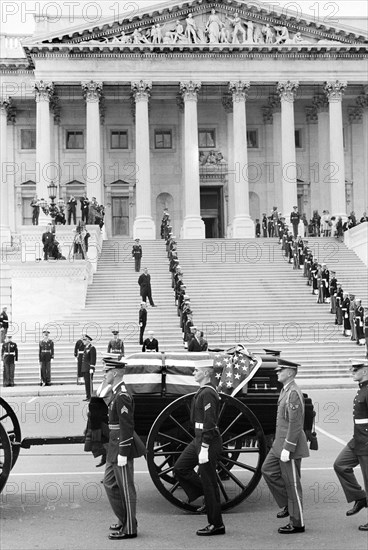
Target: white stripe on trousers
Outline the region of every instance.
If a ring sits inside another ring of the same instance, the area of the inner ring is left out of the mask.
[[[127,534],[132,534],[133,532],[133,522],[129,491],[128,481],[127,474],[127,467],[125,466],[120,469],[122,470],[123,486],[125,501],[126,506],[127,526]]]
[[[303,511],[301,502],[298,491],[297,482],[296,470],[295,463],[294,459],[291,459],[292,471],[293,479],[293,483],[295,491],[296,498],[299,509],[300,514],[301,526],[305,526],[304,525]]]

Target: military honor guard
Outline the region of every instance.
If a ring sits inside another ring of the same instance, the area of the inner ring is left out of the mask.
[[[113,367],[106,365],[106,384],[111,386],[112,394],[108,409],[108,417],[110,433],[106,461],[106,466],[104,478],[104,485],[109,502],[118,522],[110,526],[111,533],[107,537],[112,540],[131,539],[137,537],[136,503],[137,497],[134,482],[134,459],[144,455],[146,451],[144,445],[134,430],[134,405],[133,398],[128,394],[123,381],[123,370],[125,365],[122,363]]]
[[[143,346],[143,341],[144,333],[147,322],[147,312],[146,303],[142,301],[140,306],[139,313],[139,329],[140,327],[139,344]]]
[[[334,470],[340,482],[348,503],[354,502],[354,506],[345,513],[349,517],[356,514],[367,507],[368,487],[368,361],[364,360],[360,361],[352,360],[351,369],[354,381],[358,383],[359,387],[354,400],[353,415],[354,426],[353,437],[339,454],[334,463]],[[356,477],[353,469],[359,465],[360,466],[364,485],[364,490],[361,486]],[[358,529],[362,531],[368,531],[368,522],[367,524],[360,525]]]
[[[8,307],[4,306],[1,313],[0,314],[0,329],[1,343],[5,342],[9,326],[9,322],[7,312],[7,308]]]
[[[298,207],[296,206],[293,207],[293,212],[291,212],[290,217],[290,223],[292,224],[293,230],[293,235],[295,239],[297,238],[298,234],[298,228],[300,220],[300,215],[298,211]]]
[[[141,266],[142,250],[142,246],[140,244],[140,239],[136,237],[132,250],[132,257],[134,258],[135,264],[135,271],[139,273]]]
[[[301,391],[295,381],[299,364],[278,358],[278,365],[276,369],[279,383],[283,385],[278,402],[275,439],[262,467],[262,474],[272,494],[281,510],[276,516],[281,519],[290,516],[290,522],[277,530],[281,534],[288,534],[301,533],[305,531],[302,501],[302,489],[300,476],[301,472],[301,459],[310,455],[304,430],[304,398]]]
[[[360,298],[356,298],[355,301],[356,306],[354,324],[355,322],[356,344],[359,345],[363,345],[364,343],[364,308],[362,305],[362,301]]]
[[[209,525],[197,531],[197,535],[202,536],[224,535],[225,529],[221,513],[221,506],[216,469],[218,460],[222,450],[222,441],[218,426],[220,399],[215,387],[211,381],[213,374],[213,360],[204,361],[194,369],[194,379],[201,386],[193,398],[191,409],[191,421],[194,427],[195,438],[180,455],[174,466],[174,474],[187,495],[189,504],[193,502],[204,494],[204,506],[198,508],[198,511],[206,512]],[[198,473],[194,470],[198,466]]]
[[[74,356],[77,360],[77,384],[82,384],[84,381],[84,379],[82,371],[82,367],[83,353],[85,348],[85,344],[82,337],[76,341],[74,349]]]
[[[85,385],[86,397],[83,401],[90,401],[92,392],[93,375],[95,370],[97,356],[96,349],[92,344],[92,338],[86,334],[83,338],[83,340],[85,347],[83,353],[81,370],[84,378]]]
[[[107,353],[109,353],[115,355],[119,359],[124,356],[124,344],[122,339],[118,337],[120,331],[116,330],[112,330],[113,338],[109,341],[107,349]]]
[[[3,387],[14,387],[14,382],[15,362],[18,361],[18,348],[16,343],[12,341],[12,337],[9,333],[6,338],[6,342],[2,344],[1,354],[1,358],[3,362]]]
[[[41,381],[40,386],[51,386],[51,360],[54,359],[54,343],[49,337],[50,331],[44,329],[43,333],[44,337],[39,344],[39,352],[40,374]]]
[[[142,348],[142,352],[158,352],[159,350],[159,345],[158,341],[154,336],[154,331],[148,331],[148,338],[144,340]]]

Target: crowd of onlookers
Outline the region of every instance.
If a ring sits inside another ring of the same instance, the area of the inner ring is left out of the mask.
[[[363,212],[362,216],[358,219],[353,210],[345,220],[340,216],[331,216],[328,210],[323,210],[322,217],[317,210],[314,210],[311,218],[308,220],[305,213],[301,214],[297,213],[298,217],[298,223],[303,222],[303,237],[332,237],[341,238],[346,230],[350,229],[355,226],[368,221],[367,213]],[[286,223],[286,219],[281,212],[277,212],[277,207],[273,207],[272,211],[269,216],[265,213],[262,214],[262,220],[256,219],[256,237],[279,237],[279,227]]]

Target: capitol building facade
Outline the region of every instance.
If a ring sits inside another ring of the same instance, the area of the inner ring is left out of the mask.
[[[32,223],[31,200],[35,196],[48,199],[48,186],[54,182],[58,189],[57,200],[67,202],[71,196],[94,198],[105,207],[105,225],[107,237],[159,238],[163,208],[168,208],[177,238],[241,238],[254,236],[254,221],[265,213],[269,216],[274,206],[288,219],[294,205],[310,219],[314,210],[344,216],[355,210],[358,219],[368,205],[368,118],[367,33],[357,27],[317,22],[301,15],[292,18],[257,2],[194,0],[185,2],[171,1],[134,12],[115,22],[112,18],[92,27],[85,22],[56,30],[43,21],[34,33],[12,47],[9,37],[3,37],[1,104],[1,229],[11,234]]]

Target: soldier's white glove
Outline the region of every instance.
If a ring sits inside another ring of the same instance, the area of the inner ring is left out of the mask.
[[[121,467],[125,467],[127,464],[127,457],[125,456],[118,455],[118,466]]]
[[[290,459],[290,452],[284,449],[281,451],[280,460],[283,462],[288,462]]]
[[[208,452],[208,447],[201,446],[201,447],[198,459],[199,463],[200,464],[204,464],[208,462],[209,461]]]
[[[94,368],[90,368],[89,371],[90,374],[93,374],[95,369]]]

